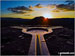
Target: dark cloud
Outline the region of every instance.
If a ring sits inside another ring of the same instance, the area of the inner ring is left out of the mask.
[[[35,5],[35,7],[40,8],[44,7],[40,4],[36,4],[38,5]]]
[[[74,0],[66,0],[65,2],[69,3],[68,4],[68,5],[73,4],[74,4]]]
[[[12,8],[8,8],[8,10],[16,13],[22,13],[22,14],[27,12],[28,11],[32,11],[32,10],[24,6],[17,6],[19,7]]]
[[[57,8],[62,10],[65,9],[68,11],[74,10],[74,6],[75,4],[63,5],[65,4],[61,4],[56,6]]]
[[[31,4],[29,7],[30,8],[32,8]]]

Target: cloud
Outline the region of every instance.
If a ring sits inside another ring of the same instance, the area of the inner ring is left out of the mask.
[[[38,4],[32,7],[31,4],[28,8],[24,6],[20,6],[12,8],[8,8],[8,10],[13,12],[16,13],[21,14],[25,14],[29,13],[29,14],[33,12],[34,11],[40,11],[40,12],[46,9],[47,9],[52,12],[56,12],[67,11],[73,11],[74,10],[74,6],[75,4],[71,3],[73,4],[61,4],[57,5],[55,4],[44,6],[40,4]],[[43,9],[38,9],[41,8]]]
[[[32,9],[33,8],[30,4],[29,8]]]
[[[44,7],[40,4],[35,5],[36,8],[40,8]]]
[[[74,10],[74,6],[75,4],[66,5],[62,4],[56,6],[58,10],[59,9],[66,11],[73,11]]]
[[[52,10],[52,12],[59,12],[61,11],[57,9],[53,9],[55,10]]]
[[[8,9],[8,10],[16,13],[21,13],[22,14],[32,11],[34,11],[24,6],[17,6],[19,7],[9,8]]]

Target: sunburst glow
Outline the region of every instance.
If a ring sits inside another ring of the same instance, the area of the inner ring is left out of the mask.
[[[46,13],[42,15],[46,18],[53,18],[51,14],[50,13]]]

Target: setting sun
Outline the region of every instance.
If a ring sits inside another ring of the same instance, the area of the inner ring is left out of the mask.
[[[48,13],[46,13],[42,15],[46,18],[52,18],[52,15]]]

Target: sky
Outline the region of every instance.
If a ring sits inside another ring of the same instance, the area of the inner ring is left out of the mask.
[[[64,1],[1,1],[1,16],[0,17],[12,17],[12,18],[33,19],[34,17],[37,17],[37,16],[43,16],[48,18],[75,18],[74,14],[75,14],[75,10],[71,9],[73,6],[66,6],[69,3]],[[60,7],[61,6],[57,7],[57,5],[60,5],[60,4],[66,4]],[[63,8],[66,7],[66,8]],[[63,7],[63,6],[65,6]],[[62,8],[61,8],[62,7]],[[69,8],[68,7],[69,7]],[[67,9],[68,8],[68,9]]]

